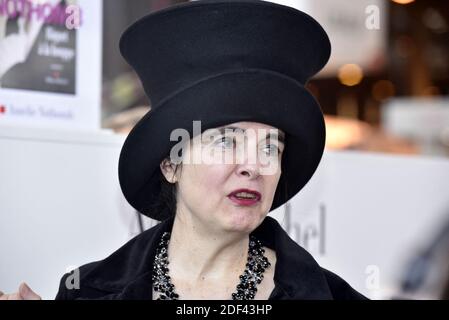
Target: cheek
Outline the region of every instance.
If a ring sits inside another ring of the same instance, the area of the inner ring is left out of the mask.
[[[201,184],[201,188],[212,191],[213,189],[215,192],[219,191],[219,193],[224,192],[223,187],[224,183],[225,183],[229,176],[229,172],[225,166],[221,165],[197,165],[194,172],[198,184]]]
[[[275,175],[269,176],[267,176],[266,185],[265,183],[266,189],[266,194],[271,196],[269,198],[269,199],[271,202],[274,197],[279,181],[281,173],[280,172]]]
[[[202,205],[207,206],[208,203],[213,206],[212,202],[218,201],[225,196],[225,191],[223,187],[229,176],[229,172],[228,167],[216,165],[193,165],[183,172],[180,183],[180,187],[182,185],[183,192],[187,193],[191,199],[200,199],[197,201],[201,201]]]

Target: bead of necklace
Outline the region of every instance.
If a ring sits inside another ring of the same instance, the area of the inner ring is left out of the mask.
[[[257,292],[257,286],[263,279],[263,273],[271,264],[264,255],[265,251],[262,246],[260,241],[250,234],[248,253],[248,257],[245,270],[239,278],[240,281],[231,297],[234,300],[253,300]],[[153,288],[158,294],[157,300],[176,300],[180,297],[175,291],[175,287],[172,283],[169,275],[168,246],[170,239],[170,232],[164,232],[161,238],[157,248],[152,274]]]

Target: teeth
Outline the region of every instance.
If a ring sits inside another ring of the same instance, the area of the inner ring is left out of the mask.
[[[257,197],[254,194],[245,192],[240,192],[234,195],[237,197],[242,198],[254,199]]]

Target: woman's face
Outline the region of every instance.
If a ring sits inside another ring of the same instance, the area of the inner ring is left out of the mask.
[[[178,170],[172,182],[178,182],[177,205],[177,215],[190,215],[190,218],[205,224],[210,230],[218,231],[251,232],[262,222],[271,207],[281,173],[281,159],[284,148],[284,132],[268,125],[254,122],[239,122],[208,130],[193,138],[183,151],[182,170]],[[172,173],[170,167],[161,165],[161,169],[169,181]],[[247,190],[246,194],[239,191]]]

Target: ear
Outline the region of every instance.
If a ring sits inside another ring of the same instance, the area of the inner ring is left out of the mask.
[[[160,166],[161,171],[165,178],[169,183],[175,183],[177,182],[177,178],[175,172],[176,165],[172,163],[171,162],[169,158],[165,158],[161,163]]]

